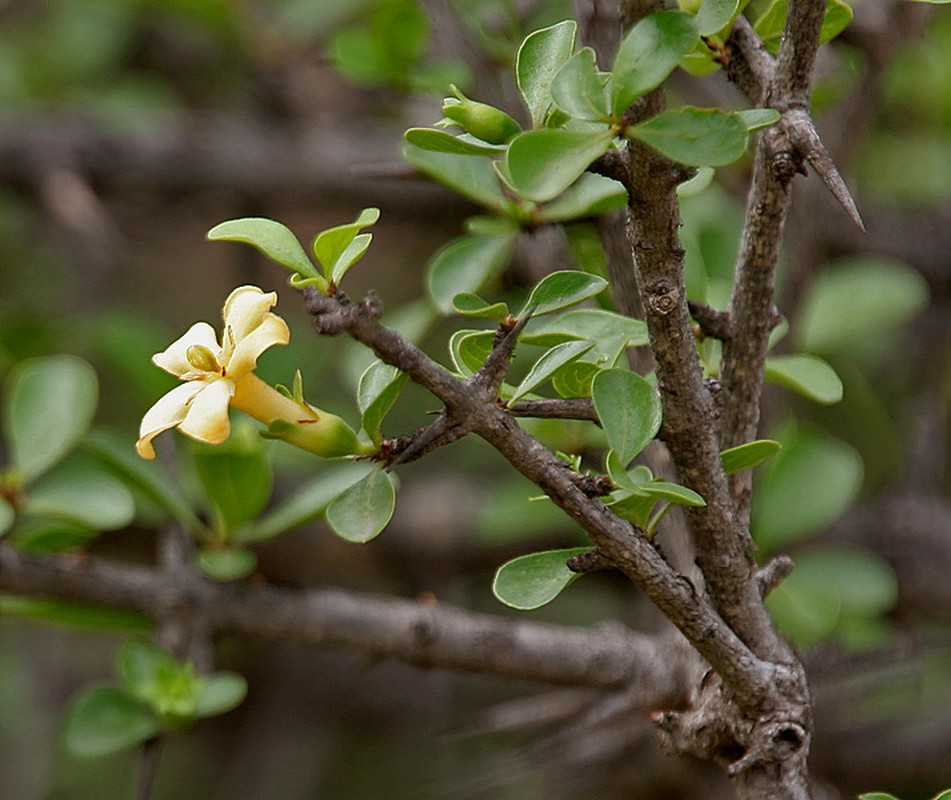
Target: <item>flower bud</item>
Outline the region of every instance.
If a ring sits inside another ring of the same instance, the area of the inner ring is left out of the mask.
[[[265,438],[280,439],[323,458],[332,458],[353,455],[369,455],[376,452],[376,447],[361,442],[351,427],[338,416],[319,410],[316,419],[304,419],[292,422],[284,419],[275,419],[262,434]]]
[[[472,135],[491,144],[504,144],[521,131],[519,125],[510,115],[493,106],[469,99],[452,84],[450,90],[454,96],[444,99],[442,110],[444,115]]]

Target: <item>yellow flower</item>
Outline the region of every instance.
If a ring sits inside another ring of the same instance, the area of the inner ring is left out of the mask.
[[[289,330],[284,320],[269,311],[278,302],[276,293],[266,293],[256,286],[243,286],[234,290],[226,300],[223,310],[223,337],[220,345],[212,327],[204,322],[197,323],[164,351],[153,356],[153,363],[185,382],[160,399],[143,417],[136,449],[144,459],[155,458],[152,439],[161,432],[176,427],[185,434],[199,441],[215,444],[225,441],[230,433],[229,406],[233,406],[268,424],[278,419],[294,423],[318,421],[321,415],[307,405],[290,399],[253,375],[259,356],[272,345],[286,345],[289,341]]]

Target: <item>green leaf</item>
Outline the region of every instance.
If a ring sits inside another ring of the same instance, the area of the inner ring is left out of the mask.
[[[326,516],[328,524],[341,538],[354,543],[365,543],[376,537],[386,526],[392,516],[395,506],[395,490],[388,473],[378,468],[342,492],[327,508]]]
[[[116,609],[93,606],[87,604],[50,598],[28,598],[0,595],[0,617],[9,618],[14,616],[95,630],[100,633],[104,631],[116,631],[124,633],[151,633],[153,626],[152,621],[137,612],[121,609]]]
[[[709,36],[717,33],[730,23],[740,6],[740,0],[703,0],[696,17],[696,28],[700,36]]]
[[[127,690],[136,697],[146,702],[153,700],[158,690],[157,677],[161,671],[178,669],[178,662],[165,650],[148,642],[135,640],[129,642],[123,646],[116,658],[117,672]]]
[[[767,606],[775,616],[779,626],[802,646],[809,646],[839,632],[844,633],[849,621],[858,618],[874,619],[890,609],[897,600],[898,588],[894,572],[881,558],[860,547],[852,545],[825,545],[797,554],[795,570],[767,597]]]
[[[296,237],[286,226],[274,220],[263,218],[241,218],[225,221],[215,226],[207,233],[207,238],[212,241],[233,241],[251,244],[272,260],[307,278],[319,277],[319,274]]]
[[[71,754],[81,757],[95,757],[109,755],[137,745],[159,734],[162,728],[156,716],[149,707],[126,692],[114,687],[102,686],[85,691],[71,707],[66,719],[64,737],[65,746]]]
[[[477,157],[425,150],[408,143],[402,149],[403,158],[421,172],[443,184],[459,194],[483,206],[498,211],[505,209],[508,202],[494,169],[492,160],[486,157]]]
[[[75,465],[77,467],[59,470],[40,482],[28,493],[23,505],[24,511],[35,516],[61,519],[99,531],[120,529],[130,524],[135,515],[135,503],[129,490],[116,479],[87,465]]]
[[[63,552],[84,547],[99,535],[101,531],[82,524],[60,519],[30,519],[18,525],[9,535],[9,540],[21,551],[35,553]]]
[[[593,343],[581,340],[567,342],[557,345],[542,355],[535,363],[515,390],[508,402],[509,406],[552,377],[555,372],[569,363],[578,359],[593,347]]]
[[[780,113],[774,109],[768,108],[755,108],[734,112],[743,122],[749,132],[764,128],[776,123],[781,117]]]
[[[516,58],[516,76],[518,86],[528,108],[534,129],[541,127],[544,123],[551,105],[551,85],[557,73],[573,54],[577,24],[571,20],[565,20],[549,27],[533,32],[520,45]]]
[[[770,458],[782,449],[782,445],[778,441],[765,439],[753,441],[722,451],[720,455],[724,470],[727,475],[734,474],[759,465]]]
[[[598,216],[607,212],[625,207],[627,203],[627,192],[620,183],[609,178],[591,173],[585,173],[555,199],[538,207],[535,212],[535,216],[539,222],[552,223]]]
[[[659,431],[662,419],[660,400],[654,387],[640,375],[625,369],[606,369],[595,376],[592,385],[592,399],[609,444],[623,464],[627,464],[650,443]]]
[[[820,273],[810,285],[800,307],[796,337],[800,347],[810,352],[829,353],[857,343],[875,333],[884,333],[909,321],[922,311],[928,302],[929,291],[926,282],[918,272],[903,262],[884,257],[859,256],[835,262]]]
[[[86,434],[94,416],[98,398],[98,384],[95,372],[88,363],[74,356],[57,355],[23,361],[12,369],[5,385],[3,409],[3,428],[10,450],[10,459],[22,482],[28,483],[62,460]]]
[[[840,402],[843,396],[843,384],[833,368],[819,357],[805,354],[794,354],[767,358],[765,370],[765,381],[784,386],[816,402],[826,405],[834,404]]]
[[[322,267],[325,275],[332,283],[338,283],[347,269],[355,263],[366,251],[373,237],[368,234],[358,235],[362,229],[372,226],[380,219],[380,209],[373,207],[362,210],[354,222],[325,230],[316,237],[313,243],[313,249],[315,256]]]
[[[552,272],[541,280],[533,289],[518,316],[522,317],[531,309],[534,316],[542,316],[581,302],[601,292],[609,284],[606,280],[598,276],[574,270]]]
[[[626,490],[612,495],[612,501],[608,503],[613,513],[622,518],[629,521],[642,528],[646,527],[649,521],[652,509],[657,504],[657,498],[652,496],[632,491]]]
[[[330,503],[346,489],[368,474],[372,467],[364,462],[333,466],[333,470],[319,476],[302,486],[254,523],[239,530],[233,538],[234,544],[247,545],[263,542],[289,531],[300,528],[322,517]]]
[[[564,589],[582,575],[569,570],[566,562],[570,557],[590,551],[591,547],[578,547],[534,553],[518,557],[504,564],[497,570],[493,583],[493,594],[504,604],[519,610],[533,610],[551,602]]]
[[[583,174],[590,164],[606,152],[613,142],[614,133],[607,127],[597,132],[561,129],[542,129],[519,134],[510,142],[505,162],[507,174],[515,190],[525,198],[538,202],[544,202],[552,199],[563,192]]]
[[[215,512],[218,531],[227,541],[238,528],[254,519],[265,506],[271,495],[273,476],[264,451],[264,444],[252,425],[235,425],[231,437],[223,445],[209,446],[196,443],[191,447],[197,473],[207,498]]]
[[[692,16],[679,11],[660,11],[649,15],[636,24],[621,43],[613,67],[613,74],[610,84],[612,114],[618,118],[639,97],[660,85],[670,74],[682,58],[693,50],[698,40],[698,33]]]
[[[444,131],[431,128],[410,128],[405,132],[404,137],[407,142],[417,148],[428,151],[461,155],[496,155],[504,152],[505,147],[500,145],[491,145],[468,135],[454,135]]]
[[[640,493],[666,500],[672,503],[694,507],[700,507],[707,506],[704,498],[696,492],[684,486],[660,480],[641,484],[637,489]]]
[[[552,320],[543,321],[536,325],[532,323],[519,339],[527,343],[549,346],[573,339],[586,339],[595,343],[595,348],[592,354],[600,363],[613,364],[625,348],[648,344],[647,325],[642,321],[601,309],[574,309]]]
[[[605,467],[610,478],[619,488],[636,491],[644,484],[649,483],[655,479],[650,469],[644,465],[639,465],[627,470],[615,451],[609,450],[605,459]]]
[[[512,232],[498,235],[467,235],[453,240],[437,252],[428,266],[426,277],[427,290],[436,307],[444,314],[451,313],[453,300],[457,294],[477,292],[487,282],[505,268],[510,260],[515,244],[516,234]]]
[[[464,376],[468,377],[476,373],[482,367],[493,348],[495,333],[491,331],[460,330],[453,334],[449,343],[450,356],[457,371]]]
[[[378,445],[382,442],[381,428],[383,420],[394,404],[407,380],[408,376],[397,369],[380,361],[375,361],[361,376],[358,387],[358,403],[361,413],[361,422],[363,429],[373,442]]]
[[[747,149],[748,131],[744,120],[735,113],[725,112],[718,109],[702,109],[688,106],[666,111],[639,124],[626,129],[625,134],[642,140],[671,160],[690,166],[722,166],[732,163],[741,157]]]
[[[570,117],[587,120],[610,121],[609,100],[606,87],[608,76],[598,70],[595,53],[590,47],[586,47],[573,55],[557,72],[551,84],[551,97],[556,106]]]
[[[835,520],[851,505],[862,484],[863,468],[861,457],[852,447],[839,440],[816,432],[796,432],[771,463],[767,473],[757,485],[753,503],[752,528],[757,543],[764,552],[771,552],[790,543],[810,536]]]
[[[143,460],[135,452],[128,438],[100,429],[92,429],[83,443],[83,447],[101,461],[128,486],[140,492],[147,498],[158,505],[193,534],[200,536],[204,530],[204,526],[178,490],[169,483],[157,462]]]
[[[200,570],[209,577],[217,581],[226,582],[238,580],[252,574],[257,565],[257,556],[252,551],[239,548],[213,549],[205,548],[198,551],[196,557],[196,562]]]
[[[872,792],[868,793],[864,793],[858,796],[858,800],[898,800],[900,799],[891,794],[882,792]],[[937,0],[917,0],[920,2],[934,2]],[[940,0],[940,2],[951,2],[951,0]],[[935,798],[935,800],[939,800],[939,798]]]
[[[491,304],[474,293],[462,293],[454,296],[452,304],[454,311],[460,315],[478,318],[486,318],[500,321],[509,315],[508,306],[503,301]]]
[[[199,679],[199,686],[197,695],[195,699],[195,712],[196,718],[204,718],[225,713],[239,706],[244,700],[247,694],[247,682],[241,675],[227,671],[216,671],[210,675]]]
[[[572,361],[557,371],[552,375],[552,385],[556,392],[563,398],[572,398],[589,397],[591,392],[591,386],[594,376],[600,371],[600,367],[596,364],[586,361]]]

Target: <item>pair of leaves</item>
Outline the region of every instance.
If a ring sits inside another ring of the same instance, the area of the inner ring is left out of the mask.
[[[94,371],[85,361],[67,354],[26,360],[13,368],[5,385],[2,423],[11,463],[0,476],[0,481],[16,500],[17,510],[0,495],[0,535],[14,527],[11,538],[20,548],[32,550],[61,550],[82,546],[102,531],[122,528],[130,523],[136,513],[132,496],[123,484],[104,472],[97,464],[76,456],[62,464],[87,434],[97,406],[98,382]]]
[[[224,713],[240,705],[248,691],[246,681],[235,673],[220,671],[207,676],[197,676],[191,663],[181,663],[164,651],[151,645],[136,642],[125,645],[117,658],[117,669],[122,686],[100,686],[85,691],[73,704],[67,717],[64,738],[67,749],[75,755],[86,757],[105,756],[140,744],[156,736],[188,727],[199,719]]]
[[[522,610],[536,609],[550,602],[582,575],[568,569],[567,562],[571,557],[589,551],[587,547],[546,551],[524,555],[511,560],[497,570],[493,584],[493,592],[500,601],[511,607]],[[615,512],[625,512],[636,516],[635,523],[644,525],[657,501],[696,506],[704,505],[703,498],[688,488],[654,478],[647,467],[639,466],[627,471],[616,453],[610,452],[607,459],[608,473],[619,487],[618,498],[611,506]],[[731,473],[757,466],[780,450],[780,443],[770,440],[758,440],[724,451],[721,455],[726,472]]]
[[[206,236],[210,241],[235,241],[250,244],[272,260],[295,273],[290,280],[297,287],[312,285],[326,293],[331,285],[338,285],[346,273],[366,252],[372,240],[372,234],[359,232],[379,221],[380,211],[376,208],[367,208],[362,210],[354,222],[325,230],[315,238],[312,248],[322,271],[316,268],[291,230],[279,222],[265,218],[243,218],[225,221],[212,228]]]
[[[565,270],[551,273],[546,276],[533,288],[521,309],[515,316],[521,318],[531,311],[534,319],[577,304],[598,294],[606,288],[608,282],[601,277],[574,270]],[[469,292],[454,296],[452,303],[453,310],[465,316],[502,320],[509,316],[508,306],[503,303],[489,303],[474,293]]]

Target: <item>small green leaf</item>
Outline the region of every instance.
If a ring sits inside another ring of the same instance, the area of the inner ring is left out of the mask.
[[[493,166],[492,160],[487,157],[477,157],[425,150],[408,143],[402,149],[404,159],[421,172],[443,184],[459,194],[483,206],[498,211],[504,210],[508,202]]]
[[[776,356],[766,359],[765,380],[771,383],[782,385],[816,402],[826,405],[834,404],[840,402],[843,396],[843,385],[840,378],[829,364],[819,357],[805,354]]]
[[[885,257],[860,256],[834,262],[821,272],[810,285],[800,307],[796,337],[800,347],[810,352],[829,353],[859,343],[878,331],[884,333],[911,320],[927,305],[929,293],[928,286],[919,272],[903,262]]]
[[[332,470],[315,478],[298,489],[252,524],[239,530],[233,538],[234,544],[248,545],[269,540],[283,533],[300,528],[322,517],[330,503],[346,489],[368,474],[372,467],[365,463],[352,463],[334,466]]]
[[[557,345],[546,352],[538,359],[515,390],[508,402],[509,406],[552,377],[557,370],[578,359],[593,347],[593,343],[581,340],[567,342]]]
[[[509,146],[505,161],[507,174],[517,192],[525,198],[538,202],[551,200],[563,192],[583,174],[590,164],[606,152],[613,142],[614,134],[608,127],[598,131],[555,129],[544,129],[525,132],[515,137]]]
[[[740,0],[703,0],[696,17],[696,26],[698,33],[702,36],[708,36],[718,33],[734,19],[740,5]]]
[[[179,665],[171,655],[163,649],[145,641],[133,640],[124,645],[116,657],[117,672],[127,690],[136,697],[148,703],[155,697],[158,690],[156,685],[159,673],[166,670],[176,670]]]
[[[613,115],[618,119],[635,100],[661,84],[670,74],[682,58],[693,50],[699,38],[693,16],[679,11],[660,11],[649,15],[636,24],[621,43],[615,60],[610,87],[612,100],[611,105]]]
[[[327,278],[334,283],[338,283],[347,269],[364,254],[372,238],[370,234],[358,235],[362,229],[372,226],[379,220],[380,210],[374,206],[362,210],[354,222],[325,230],[316,237],[313,243],[313,251]]]
[[[773,460],[766,474],[757,485],[753,503],[752,528],[757,543],[764,552],[771,552],[794,541],[808,537],[836,519],[851,505],[862,484],[863,468],[861,457],[851,446],[839,440],[818,432],[806,431],[795,433]]]
[[[235,425],[231,436],[225,444],[213,446],[196,443],[191,446],[197,473],[206,496],[215,513],[218,532],[228,539],[238,528],[254,519],[264,508],[271,495],[273,479],[271,468],[264,450],[264,443],[252,425]]]
[[[450,339],[449,345],[450,355],[457,371],[464,376],[468,377],[474,374],[482,367],[492,350],[495,336],[494,331],[459,330]]]
[[[225,221],[215,226],[207,233],[207,238],[212,241],[236,241],[253,245],[272,260],[307,278],[319,277],[319,274],[296,237],[286,226],[274,220],[263,218],[241,218]]]
[[[228,582],[242,579],[253,573],[257,566],[257,557],[253,551],[237,548],[199,550],[196,556],[196,562],[200,570],[209,577],[220,582]]]
[[[71,707],[65,722],[64,743],[69,752],[78,757],[95,757],[109,755],[137,745],[159,734],[162,728],[157,717],[149,707],[126,692],[115,687],[104,686],[86,690]]]
[[[581,302],[601,292],[609,283],[601,277],[578,271],[566,270],[551,273],[541,280],[533,289],[523,308],[517,316],[522,317],[531,309],[534,316],[542,316]]]
[[[362,374],[358,387],[358,403],[361,413],[361,422],[363,429],[373,442],[378,445],[382,442],[381,428],[383,420],[394,404],[407,380],[408,376],[397,369],[380,361],[376,361]]]
[[[479,235],[468,235],[455,239],[439,250],[428,265],[426,278],[427,290],[437,308],[446,315],[452,311],[452,301],[457,294],[477,292],[487,282],[506,267],[514,249],[516,234],[511,232],[505,234],[485,236]]]
[[[951,789],[948,789],[937,794],[932,800],[951,800]],[[942,2],[951,2],[951,0],[942,0]],[[924,1],[930,1],[926,0]]]
[[[388,473],[378,468],[373,471],[342,492],[327,508],[326,515],[328,525],[342,538],[353,543],[365,543],[376,537],[386,526],[392,516],[395,506],[395,490]]]
[[[872,792],[868,793],[864,793],[858,796],[858,800],[898,800],[900,799],[890,793],[878,792]],[[951,2],[951,0],[917,0],[920,2]],[[935,800],[943,800],[943,794],[940,798],[935,798]]]
[[[749,132],[764,128],[776,123],[781,117],[780,113],[774,109],[768,108],[755,108],[734,112],[743,122]]]
[[[606,469],[610,478],[619,488],[636,491],[644,484],[649,483],[655,479],[650,469],[644,465],[639,465],[627,470],[615,451],[609,449],[605,461]]]
[[[625,134],[640,139],[670,159],[689,166],[722,166],[732,163],[741,157],[746,150],[749,136],[747,127],[743,119],[737,114],[714,109],[702,109],[688,106],[666,111],[639,124],[626,129]]]
[[[750,442],[722,451],[720,455],[724,470],[727,475],[733,474],[757,466],[770,458],[782,449],[782,445],[778,441],[765,439]]]
[[[199,679],[199,687],[195,702],[195,712],[196,718],[204,718],[225,713],[239,706],[244,700],[247,694],[247,682],[241,675],[227,671],[217,671],[208,676]]]
[[[21,551],[35,553],[63,552],[85,547],[103,531],[82,524],[60,519],[31,519],[17,525],[9,535],[9,540]]]
[[[623,349],[648,344],[647,325],[642,321],[601,309],[573,309],[552,320],[545,320],[536,325],[532,323],[519,340],[548,347],[571,339],[586,339],[595,343],[595,348],[591,354],[599,363],[614,364]]]
[[[592,398],[610,447],[614,450],[622,463],[627,464],[650,443],[660,429],[662,418],[660,400],[654,387],[640,375],[625,369],[608,369],[600,372],[594,379],[592,385]]]
[[[474,293],[461,293],[454,296],[452,303],[454,311],[460,315],[477,318],[486,318],[500,321],[509,315],[508,305],[502,302],[491,304]]]
[[[78,465],[74,468],[58,470],[37,484],[28,494],[23,506],[25,512],[38,517],[52,517],[71,522],[99,531],[120,529],[130,524],[135,515],[135,504],[130,492],[121,482],[107,474],[85,465]]]
[[[570,557],[590,551],[590,546],[533,553],[516,558],[504,564],[497,570],[493,583],[493,594],[504,604],[519,610],[533,610],[551,602],[564,589],[582,575],[569,570],[566,562]]]
[[[574,398],[589,397],[591,393],[591,385],[596,374],[600,371],[600,367],[596,364],[586,361],[572,361],[552,374],[552,386],[559,395],[564,398]]]
[[[468,135],[453,135],[447,132],[431,128],[409,128],[403,136],[408,143],[422,150],[459,155],[496,155],[505,151],[505,147],[501,145],[491,145]]]
[[[588,46],[573,55],[556,74],[551,85],[551,98],[560,109],[571,117],[584,120],[609,121],[610,117],[608,94],[606,88],[608,76],[598,70],[594,51]]]
[[[518,86],[528,108],[534,129],[541,127],[544,123],[551,105],[551,85],[557,73],[573,54],[577,25],[573,20],[566,20],[549,27],[533,32],[520,45],[516,58],[516,76]]]
[[[637,491],[648,496],[660,498],[676,504],[698,507],[706,506],[706,502],[701,495],[685,486],[660,480],[656,480],[652,482],[643,483],[637,487]]]
[[[86,434],[94,416],[98,398],[98,384],[95,372],[88,363],[74,356],[57,355],[23,361],[12,369],[5,385],[3,409],[3,429],[10,447],[10,459],[22,482],[28,483],[62,460]]]
[[[642,528],[647,526],[652,510],[656,504],[658,499],[652,496],[629,490],[625,490],[612,495],[612,501],[608,503],[613,513],[622,518],[629,521]]]
[[[555,199],[536,208],[535,216],[539,222],[552,223],[598,216],[613,210],[625,207],[627,202],[627,192],[620,183],[609,178],[591,173],[585,173]]]

